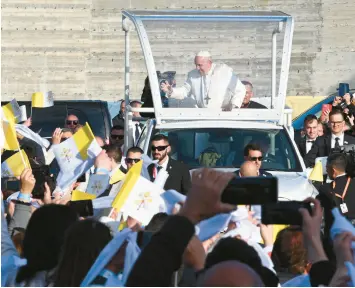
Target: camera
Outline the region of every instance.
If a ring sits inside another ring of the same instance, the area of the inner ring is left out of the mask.
[[[330,154],[340,153],[344,153],[347,157],[347,160],[346,173],[349,177],[354,178],[355,176],[355,144],[347,144],[337,149],[335,148],[331,149]]]

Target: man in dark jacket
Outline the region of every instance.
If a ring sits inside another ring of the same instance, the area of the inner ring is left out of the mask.
[[[152,139],[151,146],[152,155],[154,160],[158,160],[157,165],[153,164],[148,166],[148,171],[152,182],[156,179],[157,175],[160,170],[165,170],[169,175],[166,181],[164,188],[166,190],[172,189],[177,191],[183,194],[187,194],[188,190],[190,189],[191,183],[191,179],[189,169],[186,165],[180,162],[175,160],[168,156],[171,150],[168,138],[164,135],[160,134],[156,134]]]
[[[118,114],[112,119],[113,126],[120,126],[124,127],[124,122],[125,114],[124,116],[125,110],[125,102],[126,101],[122,100],[120,106],[120,110]]]
[[[263,105],[254,101],[249,100],[254,96],[253,91],[253,84],[247,81],[242,81],[242,82],[245,86],[246,90],[246,94],[243,101],[242,106],[241,108],[260,109],[266,109],[268,108]]]

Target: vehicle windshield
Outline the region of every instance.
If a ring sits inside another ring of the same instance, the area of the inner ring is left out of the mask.
[[[200,167],[225,168],[239,168],[244,161],[244,149],[247,144],[252,143],[259,144],[263,151],[263,161],[262,168],[268,170],[301,172],[302,170],[300,163],[291,144],[290,139],[284,130],[275,129],[269,130],[264,129],[260,130],[215,128],[209,128],[205,129],[195,128],[196,129],[155,130],[153,134],[160,133],[168,136],[171,148],[170,158],[186,163],[192,169]]]

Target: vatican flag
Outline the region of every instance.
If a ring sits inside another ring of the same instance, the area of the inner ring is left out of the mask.
[[[37,108],[45,108],[54,106],[54,101],[52,91],[48,91],[50,92],[37,92],[32,94],[32,107]]]
[[[126,174],[123,173],[120,169],[116,169],[116,171],[112,171],[113,173],[111,174],[109,184],[113,184],[123,180],[125,178]]]
[[[123,185],[112,203],[112,206],[116,213],[122,213],[135,219],[144,225],[148,224],[154,215],[160,212],[160,207],[165,204],[163,200],[160,196],[164,191],[162,188],[141,176],[141,172],[143,165],[143,161],[140,161],[133,166],[126,175]]]
[[[96,199],[96,195],[91,194],[76,190],[73,190],[72,193],[71,201],[75,201],[90,200]]]
[[[74,182],[79,177],[88,171],[94,163],[95,159],[102,150],[95,139],[88,123],[86,123],[83,127],[78,130],[72,137],[59,144],[52,146],[53,152],[60,168],[60,172],[57,179],[57,183],[62,189],[66,188]]]
[[[3,106],[2,105],[3,114],[2,116],[9,122],[15,123],[17,122],[16,118],[21,118],[21,110],[19,105],[16,100],[17,99],[13,99],[7,104]]]
[[[20,151],[13,155],[1,164],[1,176],[2,178],[9,177],[16,177],[20,176],[25,168],[30,168],[30,164],[26,153],[22,150],[20,150]]]
[[[4,149],[9,150],[19,150],[19,144],[17,138],[17,136],[14,124],[13,122],[3,121],[2,122],[2,127],[5,140],[4,143]]]

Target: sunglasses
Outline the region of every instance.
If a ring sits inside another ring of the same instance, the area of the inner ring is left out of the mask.
[[[122,140],[124,137],[124,135],[111,135],[110,137],[115,140],[120,139],[118,140]]]
[[[126,158],[126,160],[125,160],[127,164],[132,164],[134,161],[134,163],[138,163],[141,159],[131,158]]]
[[[252,161],[258,161],[256,160],[261,161],[263,160],[263,159],[262,155],[261,157],[250,157],[248,158]]]
[[[165,145],[167,146],[151,146],[151,150],[153,151],[158,150],[159,151],[163,151],[170,145]]]
[[[71,124],[76,125],[78,125],[79,121],[77,120],[72,120],[74,121],[68,120],[66,122],[67,125],[73,125]]]

